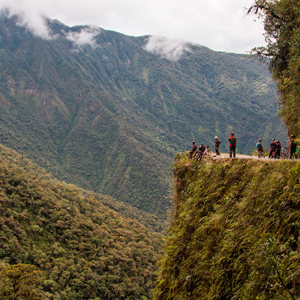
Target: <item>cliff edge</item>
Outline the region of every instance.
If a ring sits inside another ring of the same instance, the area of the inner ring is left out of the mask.
[[[174,178],[174,210],[163,254],[160,260],[160,269],[154,299],[190,299],[297,299],[300,295],[300,262],[299,239],[300,199],[300,164],[296,161],[260,161],[249,159],[227,159],[216,161],[198,161],[189,160],[183,155],[177,154],[173,168]]]

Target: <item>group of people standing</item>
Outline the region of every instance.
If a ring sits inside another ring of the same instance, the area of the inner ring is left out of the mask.
[[[193,145],[189,153],[189,158],[195,157],[199,160],[201,160],[203,154],[204,155],[210,154],[210,149],[208,145],[205,148],[203,144],[201,144],[197,152],[197,147],[195,141],[193,141]],[[235,157],[236,155],[236,145],[237,141],[234,135],[234,133],[231,133],[230,138],[229,136],[230,157]],[[215,149],[216,155],[221,155],[219,151],[219,147],[221,143],[221,142],[216,135],[215,138]]]
[[[270,142],[270,147],[269,158],[280,158],[281,156],[281,144],[279,140],[273,139],[271,143]],[[261,143],[261,139],[259,143],[257,143],[257,148],[260,142]],[[264,153],[264,148],[263,150],[263,155]]]
[[[195,141],[193,141],[193,145],[189,153],[189,158],[195,157],[200,161],[203,155],[210,154],[210,149],[208,145],[205,148],[203,144],[201,144],[198,150]],[[273,139],[270,146],[269,158],[281,158],[281,144],[279,140]],[[228,140],[229,142],[229,157],[236,157],[236,150],[237,140],[232,131]],[[297,150],[297,146],[295,140],[295,136],[291,134],[291,138],[289,142],[288,149],[288,158],[292,158]],[[258,153],[258,157],[264,157],[265,150],[262,145],[262,141],[260,138],[256,144],[256,146]],[[216,135],[215,137],[215,149],[216,155],[221,155],[219,151],[219,147],[221,142]]]
[[[281,156],[281,144],[279,140],[273,139],[271,143],[270,142],[270,147],[269,158],[280,158]],[[293,158],[297,150],[297,147],[294,134],[293,136],[292,134],[288,144],[288,148],[285,148],[283,154],[285,157],[287,152],[288,153],[287,157],[288,158],[290,159]],[[261,140],[260,138],[258,142],[256,145],[258,152],[258,157],[260,157],[260,153],[262,152],[264,156],[264,152],[265,152],[261,142]]]

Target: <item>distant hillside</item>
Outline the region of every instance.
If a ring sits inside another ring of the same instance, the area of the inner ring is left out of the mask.
[[[299,182],[300,164],[296,161],[261,161],[249,159],[239,159],[205,162],[189,161],[178,154],[174,170],[175,179],[174,214],[172,224],[169,229],[164,254],[160,261],[160,269],[154,299],[168,300],[229,299],[299,299],[300,295],[300,262],[299,234],[300,214]]]
[[[45,272],[47,278],[43,283],[43,290],[46,299],[150,299],[153,282],[155,278],[156,262],[161,246],[162,235],[155,232],[161,225],[145,213],[140,215],[152,229],[148,229],[136,220],[137,210],[126,205],[115,203],[108,197],[97,195],[57,180],[27,159],[0,144],[0,266],[7,264],[25,263],[34,265]]]
[[[238,140],[237,152],[250,153],[259,136],[266,142],[274,136],[284,142],[285,134],[275,108],[276,89],[265,66],[259,65],[247,56],[212,51],[202,46],[188,45],[177,60],[171,60],[153,48],[150,52],[145,49],[150,37],[130,37],[114,32],[81,26],[68,27],[57,21],[47,20],[53,38],[47,40],[35,36],[25,28],[17,25],[17,17],[7,18],[3,15],[0,21],[0,142],[24,154],[58,178],[81,187],[103,193],[164,218],[170,205],[169,195],[171,186],[170,165],[175,153],[190,148],[192,139],[212,146],[215,134],[222,140],[221,151],[227,149],[227,137],[233,129]],[[88,45],[79,38],[83,36],[91,38]]]

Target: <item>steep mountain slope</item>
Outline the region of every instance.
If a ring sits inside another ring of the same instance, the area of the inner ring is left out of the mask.
[[[25,158],[0,144],[0,266],[7,264],[25,263],[34,265],[45,272],[46,279],[43,283],[43,289],[46,299],[150,299],[157,257],[161,247],[162,235],[153,231],[160,223],[155,224],[155,218],[152,219],[152,229],[148,230],[135,219],[129,219],[128,214],[134,215],[134,209],[130,210],[129,206],[117,206],[116,210],[122,210],[122,215],[102,203],[108,202],[114,208],[114,203],[105,197],[59,181]],[[144,214],[145,219],[149,217]]]
[[[174,168],[175,182],[174,205],[174,217],[169,230],[163,257],[161,258],[159,276],[156,287],[154,299],[176,299],[180,300],[221,299],[298,299],[300,295],[299,277],[300,279],[299,264],[300,253],[299,244],[299,226],[300,216],[299,181],[300,163],[295,161],[261,161],[249,159],[239,159],[205,162],[188,161],[185,157],[178,155]]]
[[[192,140],[212,145],[214,135],[218,135],[223,140],[220,151],[224,151],[229,132],[233,129],[238,139],[238,151],[250,153],[257,137],[267,140],[275,136],[284,141],[284,132],[274,106],[276,97],[275,86],[265,68],[256,64],[247,56],[215,52],[201,46],[190,45],[179,60],[168,60],[145,50],[149,37],[130,37],[114,32],[94,29],[84,26],[68,27],[56,21],[47,20],[52,33],[52,39],[43,39],[35,36],[24,27],[18,26],[16,17],[8,18],[2,16],[0,24],[0,101],[1,105],[0,120],[0,139],[6,145],[26,155],[60,179],[77,184],[82,187],[107,194],[149,212],[165,217],[165,213],[170,206],[169,196],[170,184],[169,168],[174,154],[190,147]],[[83,34],[93,34],[93,43],[78,45],[78,39]]]

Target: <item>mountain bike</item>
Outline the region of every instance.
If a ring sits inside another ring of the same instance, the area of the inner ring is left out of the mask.
[[[284,150],[281,155],[282,158],[285,159],[289,158],[289,152],[287,147],[285,147]]]
[[[202,155],[203,155],[201,151],[197,151],[196,159],[199,161],[201,161],[202,157]]]

